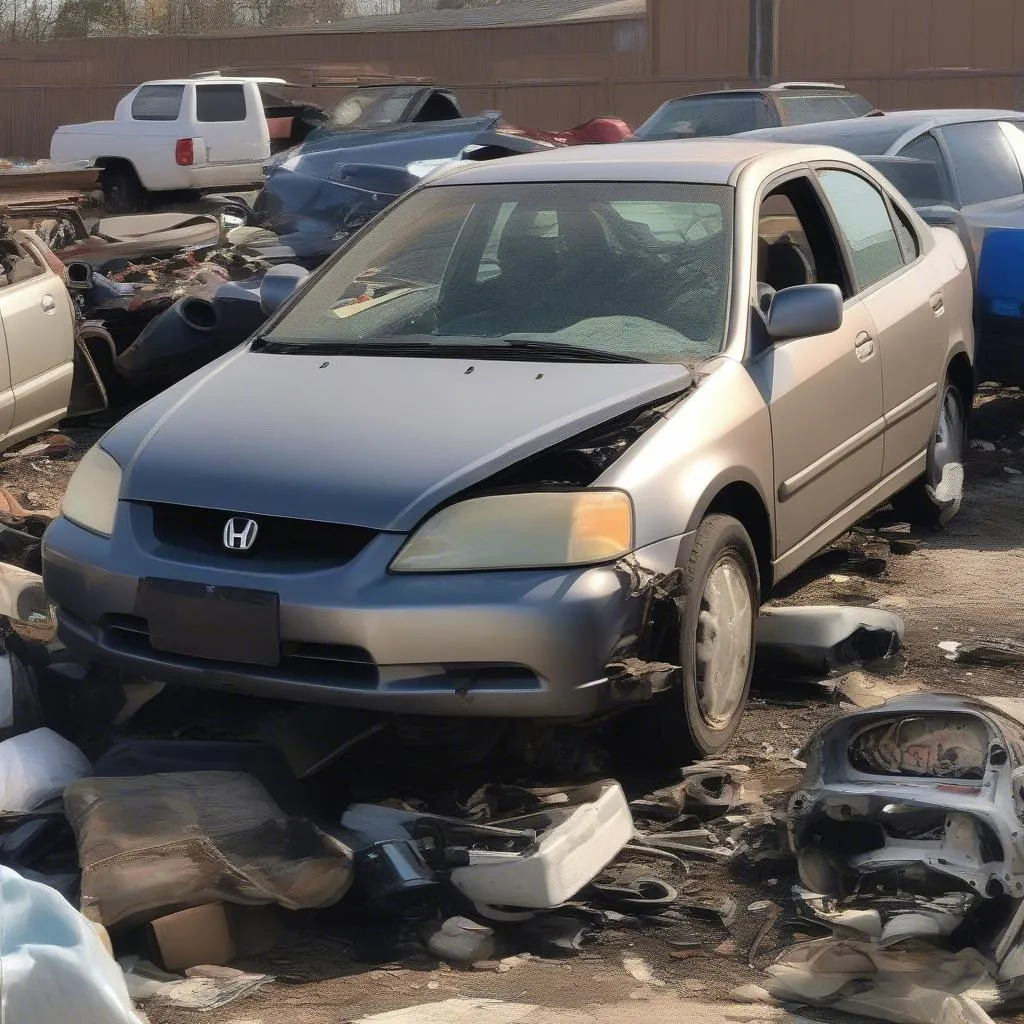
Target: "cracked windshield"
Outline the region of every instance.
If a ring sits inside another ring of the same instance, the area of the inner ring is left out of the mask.
[[[266,336],[268,342],[298,345],[348,345],[353,352],[390,349],[401,343],[419,345],[425,355],[461,354],[472,344],[486,357],[501,358],[510,347],[525,346],[554,358],[589,353],[596,359],[672,362],[698,360],[718,352],[722,344],[731,276],[733,190],[725,186],[603,184],[585,183],[570,185],[497,185],[435,186],[407,199],[390,214],[388,232],[370,233],[347,250]]]

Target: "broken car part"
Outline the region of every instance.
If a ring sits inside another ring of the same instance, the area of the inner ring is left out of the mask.
[[[589,884],[618,854],[634,834],[632,820],[621,787],[612,781],[566,790],[566,801],[521,817],[504,819],[484,825],[368,805],[351,805],[342,818],[342,827],[365,843],[415,840],[434,871],[444,871],[455,890],[481,908],[537,910],[560,906]],[[412,886],[429,877],[407,852],[401,853]]]
[[[1024,802],[1024,700],[919,693],[838,718],[821,729],[805,748],[806,771],[802,788],[789,801],[790,835],[802,883],[814,892],[845,896],[861,877],[880,885],[886,878],[921,883],[940,876],[964,890],[985,897],[1024,897]]]
[[[801,676],[825,678],[862,665],[869,665],[890,659],[900,651],[905,630],[903,621],[896,615],[883,609],[840,606],[809,606],[764,609],[758,619],[756,658],[757,671],[768,675]]]

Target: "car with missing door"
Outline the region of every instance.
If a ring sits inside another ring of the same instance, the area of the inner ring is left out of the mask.
[[[263,297],[271,317],[256,337],[130,414],[82,459],[44,543],[44,579],[65,643],[83,656],[152,679],[380,711],[432,715],[571,719],[630,709],[648,755],[669,759],[723,750],[738,726],[749,688],[758,606],[772,587],[870,511],[893,498],[917,518],[938,518],[939,484],[959,462],[974,387],[970,270],[956,233],[927,228],[907,202],[866,165],[840,150],[722,139],[559,150],[465,167],[432,178],[402,198],[283,299],[288,268],[276,268]]]

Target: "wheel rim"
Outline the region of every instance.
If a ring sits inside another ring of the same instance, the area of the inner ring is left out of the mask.
[[[948,465],[962,462],[964,423],[957,392],[952,388],[947,388],[944,397],[929,458],[929,482],[936,487],[941,480],[945,469]]]
[[[748,573],[736,555],[726,554],[715,565],[706,579],[698,617],[695,655],[695,674],[698,706],[701,717],[708,728],[715,731],[722,731],[728,728],[743,702],[749,666],[754,613]]]

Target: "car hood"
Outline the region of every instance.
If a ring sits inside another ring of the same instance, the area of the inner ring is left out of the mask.
[[[108,433],[101,444],[125,469],[121,498],[221,509],[230,512],[309,519],[405,533],[439,503],[527,457],[632,410],[686,391],[693,383],[689,370],[678,364],[596,364],[367,356],[333,357],[255,352],[246,348],[152,400]]]

